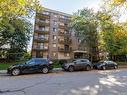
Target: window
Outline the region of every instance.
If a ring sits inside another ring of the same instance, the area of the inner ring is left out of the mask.
[[[59,17],[64,19],[65,17],[61,15],[61,16]]]
[[[53,32],[56,32],[58,30],[55,28],[53,28]]]
[[[87,60],[81,60],[81,62],[87,62]]]
[[[65,53],[65,57],[69,57],[71,55],[69,53]]]
[[[56,52],[53,52],[53,56],[55,57],[57,55]]]
[[[44,31],[45,29],[45,27],[43,26],[39,26],[39,30],[40,30]]]
[[[58,15],[54,14],[54,17],[57,18],[57,16]]]
[[[57,46],[54,42],[53,47],[57,47]]]
[[[30,60],[25,63],[30,64],[35,64],[35,60],[33,59]]]
[[[53,23],[55,25],[57,25],[57,21],[54,20]]]
[[[45,22],[47,20],[45,19],[40,19],[41,22]]]
[[[78,39],[78,42],[81,43],[81,41],[82,40]]]
[[[71,56],[69,55],[71,54],[67,53],[67,57]]]
[[[56,40],[57,38],[54,34],[53,36],[53,40]]]
[[[49,15],[49,12],[44,11],[43,14],[48,15]]]

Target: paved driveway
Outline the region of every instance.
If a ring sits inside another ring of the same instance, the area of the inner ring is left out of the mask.
[[[119,70],[115,70],[97,71],[98,70],[89,71],[73,72],[73,73],[57,71],[56,73],[51,73],[46,75],[42,74],[32,74],[17,76],[15,77],[9,76],[5,74],[0,74],[0,95],[127,95],[127,69],[121,69]]]

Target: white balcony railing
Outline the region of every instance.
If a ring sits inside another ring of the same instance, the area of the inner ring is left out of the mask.
[[[42,50],[47,50],[48,48],[48,46],[35,45],[34,44],[33,49]]]
[[[34,36],[34,39],[41,40],[48,40],[48,37],[38,36]]]
[[[49,23],[49,20],[44,20],[36,19],[36,22],[48,23]]]

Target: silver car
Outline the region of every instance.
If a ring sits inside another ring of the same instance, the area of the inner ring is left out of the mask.
[[[84,70],[88,71],[92,69],[92,63],[87,59],[75,59],[77,60],[73,60],[73,61],[68,63],[62,64],[62,68],[66,71],[68,71],[72,72],[76,70]]]

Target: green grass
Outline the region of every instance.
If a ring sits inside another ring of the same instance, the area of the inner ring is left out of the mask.
[[[54,63],[53,66],[55,68],[61,68],[61,65],[57,63]]]
[[[0,63],[0,70],[5,70],[10,66],[14,64],[24,63],[26,61],[16,61],[16,62],[4,63]]]

